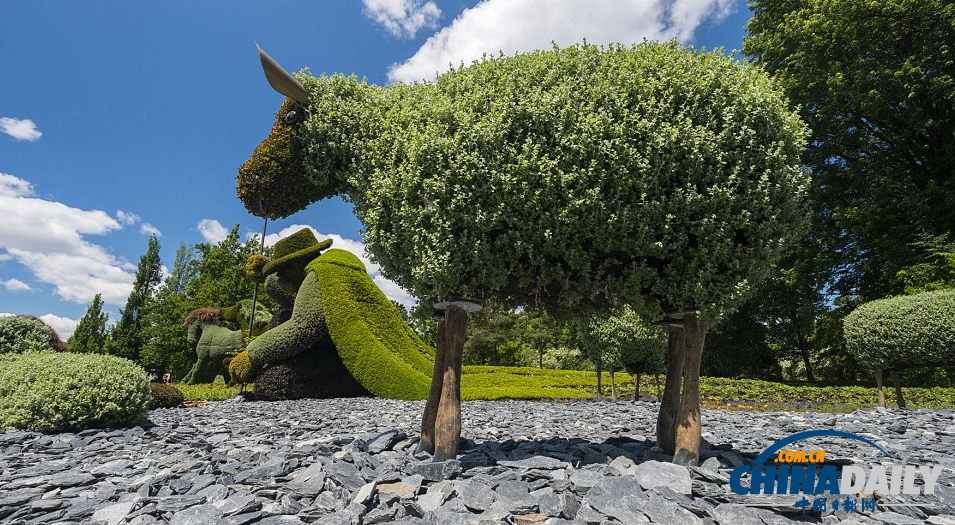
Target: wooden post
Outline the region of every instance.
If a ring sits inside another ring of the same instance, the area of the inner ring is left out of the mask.
[[[667,330],[668,334],[668,360],[665,384],[658,415],[657,428],[657,445],[667,452],[672,454],[675,450],[675,436],[676,420],[680,405],[681,391],[685,354],[685,335],[683,327],[668,326]]]
[[[442,393],[443,379],[447,349],[446,332],[446,320],[443,316],[437,322],[435,362],[432,374],[430,388],[421,424],[421,436],[416,452],[426,452],[434,455],[435,445],[435,426],[440,398]]]
[[[617,402],[617,396],[615,386],[615,372],[613,363],[611,363],[608,368],[609,368],[610,379],[611,383],[611,398],[613,402]]]
[[[435,424],[435,450],[433,461],[438,462],[456,458],[461,433],[460,380],[462,357],[468,322],[468,312],[462,307],[452,303],[447,309],[446,320],[446,347],[442,389]]]
[[[900,374],[899,370],[895,370],[891,373],[894,386],[898,407],[904,409],[906,408],[906,406],[901,387]]]
[[[878,398],[878,402],[879,406],[883,407],[887,406],[885,397],[883,389],[883,383],[882,370],[875,370],[875,377],[876,381]]]
[[[597,382],[597,398],[600,399],[602,398],[602,364],[599,358],[596,364]]]
[[[684,316],[686,349],[684,368],[683,386],[676,430],[676,449],[673,462],[680,465],[689,466],[697,466],[699,459],[699,449],[701,436],[700,415],[700,398],[699,377],[702,352],[705,341],[706,325],[695,312],[688,312]]]

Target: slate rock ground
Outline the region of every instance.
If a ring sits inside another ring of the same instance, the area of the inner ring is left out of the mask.
[[[0,524],[73,524],[148,525],[179,524],[268,525],[309,523],[363,525],[398,523],[413,525],[514,523],[559,525],[654,523],[708,525],[773,525],[791,523],[861,524],[910,523],[955,524],[955,458],[955,419],[952,411],[878,410],[840,414],[705,411],[700,468],[675,467],[654,442],[655,403],[569,402],[464,402],[463,436],[459,458],[438,464],[414,453],[423,403],[365,398],[265,402],[224,401],[193,408],[161,409],[150,412],[149,422],[136,428],[47,435],[11,430],[0,434]],[[868,467],[878,462],[945,465],[934,495],[906,496],[878,495],[878,511],[863,514],[835,511],[802,513],[793,505],[799,496],[739,496],[729,490],[729,474],[736,465],[748,463],[768,445],[797,431],[830,428],[855,433],[893,451],[894,461],[860,442],[837,438],[816,438],[811,447],[826,449],[827,458]]]

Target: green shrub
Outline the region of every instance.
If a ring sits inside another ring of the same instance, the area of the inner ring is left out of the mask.
[[[847,348],[862,364],[873,369],[887,369],[912,366],[928,366],[932,364],[955,363],[955,290],[943,290],[872,301],[861,305],[846,317],[844,326]]]
[[[394,304],[385,296],[368,275],[363,264],[355,255],[341,249],[331,249],[310,263],[306,269],[317,275],[323,300],[325,318],[331,338],[348,370],[369,391],[378,396],[399,399],[425,399],[430,387],[430,378],[433,367],[433,352],[402,319]]]
[[[184,395],[182,391],[175,387],[164,383],[150,383],[150,391],[151,395],[149,409],[164,408],[172,408],[180,406],[184,401]]]
[[[369,392],[356,381],[347,370],[333,345],[327,343],[317,345],[293,357],[271,365],[256,377],[253,389],[256,400],[269,401],[309,398],[315,399],[368,396]]]
[[[0,356],[0,428],[14,427],[25,430],[47,432],[79,431],[88,428],[128,426],[144,421],[150,401],[149,381],[144,371],[131,361],[110,355],[36,352],[24,354]]]
[[[63,345],[55,331],[40,320],[31,316],[18,315],[14,316],[0,317],[0,354],[18,354],[26,352],[57,350],[63,350]]]

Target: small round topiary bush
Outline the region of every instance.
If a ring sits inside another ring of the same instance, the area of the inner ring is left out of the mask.
[[[53,329],[35,317],[23,315],[0,317],[0,354],[18,354],[27,352],[55,350],[62,351],[64,346],[59,337]]]
[[[149,380],[144,370],[129,360],[109,355],[42,352],[0,356],[0,428],[14,427],[24,430],[47,432],[77,431],[89,428],[133,426],[145,419],[150,401]]]
[[[163,383],[154,383],[149,384],[151,397],[149,407],[150,409],[165,408],[174,408],[180,406],[184,401],[184,395],[177,387]]]
[[[862,304],[847,316],[844,322],[844,330],[847,348],[862,364],[874,370],[926,366],[955,363],[955,290],[941,290],[877,300]]]

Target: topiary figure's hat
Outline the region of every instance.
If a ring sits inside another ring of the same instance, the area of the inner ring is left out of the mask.
[[[288,265],[297,264],[303,266],[316,257],[323,251],[332,245],[332,240],[328,239],[319,242],[310,229],[306,228],[276,242],[273,251],[274,259],[262,267],[262,277],[267,276]]]

